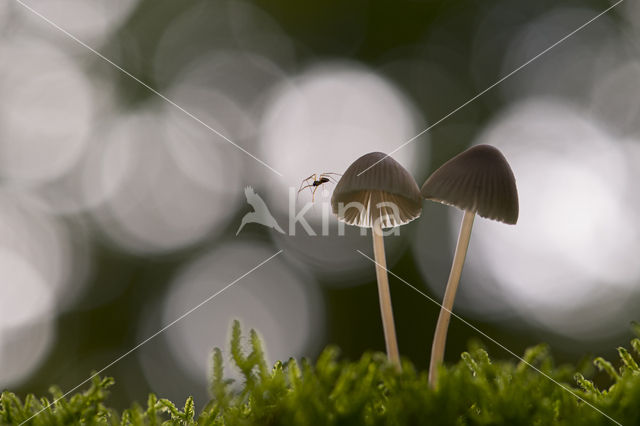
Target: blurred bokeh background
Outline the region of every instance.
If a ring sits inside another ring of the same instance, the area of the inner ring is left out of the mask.
[[[371,239],[350,228],[346,237],[336,237],[337,222],[330,221],[331,237],[309,237],[299,225],[293,237],[253,224],[235,235],[243,215],[251,210],[244,200],[243,187],[253,186],[286,230],[290,190],[312,173],[341,172],[360,155],[372,151],[390,152],[608,7],[608,1],[469,1],[419,0],[326,2],[214,0],[24,0],[26,4],[189,112],[190,117],[13,0],[0,1],[0,388],[43,394],[52,383],[71,388],[279,250],[283,253],[105,372],[118,380],[111,401],[120,408],[145,399],[150,390],[179,401],[192,394],[201,408],[205,398],[211,349],[226,346],[229,322],[236,317],[265,337],[270,360],[304,356],[314,358],[328,343],[339,345],[347,358],[358,358],[365,350],[384,350],[373,266],[354,249],[371,254]],[[626,1],[394,154],[421,185],[432,170],[470,145],[487,142],[503,150],[517,178],[522,213],[517,227],[477,219],[454,311],[514,351],[545,341],[560,362],[576,362],[587,354],[609,354],[629,338],[629,321],[640,319],[640,70],[640,3]],[[388,264],[395,273],[436,299],[442,298],[462,212],[426,202],[422,217],[386,240]],[[390,279],[401,353],[424,369],[439,308],[394,278]],[[453,362],[476,333],[453,318],[445,358]],[[306,216],[317,233],[333,187],[327,184]],[[281,174],[274,172],[201,124],[209,125]],[[486,341],[492,357],[509,359],[509,355]],[[304,191],[297,208],[312,198]]]

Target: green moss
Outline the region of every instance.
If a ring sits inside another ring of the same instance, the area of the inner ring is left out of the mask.
[[[58,388],[51,389],[53,400],[28,395],[24,402],[8,391],[3,393],[0,402],[0,423],[8,425],[18,425],[28,420],[29,425],[293,425],[412,425],[416,424],[445,425],[581,425],[640,424],[640,369],[633,355],[640,356],[640,339],[631,341],[632,352],[619,347],[620,369],[600,357],[594,360],[595,366],[609,375],[613,384],[607,389],[601,390],[570,367],[555,367],[547,347],[542,345],[527,350],[523,357],[525,362],[492,362],[481,347],[462,353],[460,363],[441,369],[437,387],[433,390],[428,387],[427,371],[418,371],[406,361],[400,373],[379,353],[368,353],[356,362],[340,360],[338,348],[328,347],[314,365],[303,359],[300,363],[292,359],[267,368],[261,341],[254,331],[250,331],[250,353],[242,349],[240,324],[234,322],[231,345],[231,362],[242,374],[244,385],[239,389],[231,386],[232,381],[224,377],[222,353],[216,349],[213,354],[213,372],[210,390],[212,399],[198,414],[190,397],[181,409],[169,401],[150,394],[146,408],[136,405],[120,414],[104,405],[112,379],[95,378],[88,390],[66,399]]]

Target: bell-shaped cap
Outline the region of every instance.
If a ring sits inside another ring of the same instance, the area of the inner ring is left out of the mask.
[[[419,188],[415,180],[408,171],[392,158],[381,152],[372,152],[361,157],[354,161],[344,173],[334,189],[331,201],[333,213],[341,220],[349,224],[364,227],[372,227],[375,221],[379,219],[382,229],[402,225],[420,216],[422,208],[422,200]]]
[[[421,193],[424,198],[455,206],[464,210],[476,212],[480,216],[510,224],[515,224],[518,218],[519,210],[518,196],[514,174],[502,153],[494,147],[487,145],[478,145],[468,149],[449,160],[433,173],[426,181],[421,189]]]

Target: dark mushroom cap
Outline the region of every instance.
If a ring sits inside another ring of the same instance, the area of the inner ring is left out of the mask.
[[[422,186],[421,193],[424,198],[455,206],[463,210],[474,211],[483,217],[500,221],[509,224],[515,224],[518,218],[519,210],[518,196],[514,174],[502,153],[494,147],[487,145],[478,145],[468,149],[449,160],[433,173]]]
[[[408,171],[392,158],[381,152],[372,152],[361,157],[354,161],[344,173],[334,189],[331,201],[333,213],[341,220],[349,224],[364,227],[372,227],[374,221],[379,219],[382,229],[405,224],[420,216],[422,208],[422,200],[419,189],[415,180]],[[353,207],[341,210],[339,205],[346,206],[355,202],[364,207],[360,209]],[[375,166],[358,176],[363,171],[375,164]],[[378,206],[382,202],[390,205]],[[397,207],[395,211],[391,206]]]

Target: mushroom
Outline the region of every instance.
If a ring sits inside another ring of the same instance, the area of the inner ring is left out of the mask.
[[[487,145],[477,145],[466,150],[446,162],[430,176],[421,188],[421,193],[424,198],[457,207],[464,210],[464,214],[452,265],[434,336],[429,371],[429,383],[432,388],[436,384],[438,365],[443,361],[448,325],[468,246],[473,223],[476,212],[479,216],[515,225],[518,219],[519,207],[515,177],[503,154],[497,148]]]
[[[351,225],[372,229],[373,246],[379,297],[387,355],[390,361],[398,366],[400,362],[395,330],[387,272],[382,229],[403,225],[420,216],[422,208],[422,201],[419,188],[410,173],[395,160],[381,152],[372,152],[359,158],[351,164],[335,187],[331,200],[332,210],[339,220]],[[378,166],[360,175],[362,171],[375,164]]]

